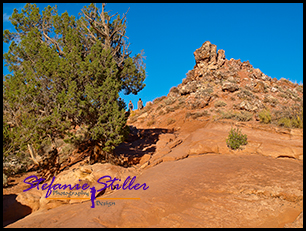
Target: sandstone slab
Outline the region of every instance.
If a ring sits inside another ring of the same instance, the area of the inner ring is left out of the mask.
[[[303,164],[298,161],[291,161],[256,155],[202,155],[195,158],[188,158],[181,160],[162,163],[145,171],[138,177],[136,182],[149,184],[149,190],[127,191],[119,190],[104,198],[140,198],[140,200],[117,200],[115,205],[110,207],[98,206],[94,209],[90,208],[90,202],[85,202],[81,204],[66,205],[42,212],[37,211],[7,227],[139,227],[282,227],[287,224],[293,223],[303,210]]]

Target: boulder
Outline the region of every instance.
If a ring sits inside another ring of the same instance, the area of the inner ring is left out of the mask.
[[[254,77],[257,79],[261,79],[263,73],[259,70],[261,69],[256,68],[258,69],[253,69],[253,73],[252,71]]]
[[[217,46],[213,44],[212,45],[209,41],[205,41],[202,46],[195,51],[194,54],[196,62],[196,67],[197,65],[198,69],[197,71],[195,67],[195,73],[197,76],[201,76],[207,71],[215,70],[222,66],[225,62],[225,51],[220,49],[217,53]],[[202,71],[206,69],[206,71]]]
[[[167,97],[172,98],[176,98],[180,96],[180,92],[178,88],[176,87],[172,87],[169,92],[167,96]]]
[[[255,86],[253,90],[253,92],[258,93],[264,93],[265,87],[265,85],[262,81],[258,81]]]
[[[197,64],[202,61],[203,62],[208,63],[206,64],[216,63],[217,54],[216,51],[216,45],[211,44],[209,41],[207,41],[203,43],[203,45],[194,52],[194,56]]]
[[[193,82],[188,82],[187,84],[182,86],[179,90],[179,92],[181,95],[185,95],[195,92],[197,89],[197,85],[196,81],[191,81]]]
[[[273,87],[269,90],[273,93],[278,92],[278,89],[275,87]]]
[[[222,85],[222,91],[226,91],[233,92],[239,90],[239,86],[236,84],[229,82],[224,82]]]
[[[241,102],[239,106],[239,110],[240,109],[252,112],[257,110],[258,108],[258,107],[249,102],[245,100]]]
[[[142,156],[140,160],[139,164],[142,165],[147,162],[151,159],[151,155],[150,154],[146,154]]]
[[[221,67],[225,62],[225,51],[221,49],[218,50],[217,63],[218,67]]]
[[[197,109],[203,108],[208,105],[212,98],[212,96],[207,94],[206,94],[201,97],[195,97],[194,95],[190,95],[186,101],[188,110],[189,109],[194,109],[199,108]]]

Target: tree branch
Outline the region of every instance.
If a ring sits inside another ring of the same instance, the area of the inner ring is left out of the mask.
[[[84,27],[85,28],[86,28],[89,33],[89,35],[93,38],[96,43],[97,39],[92,33],[88,27],[86,27],[86,26],[81,20],[81,22]]]
[[[52,42],[53,45],[55,45],[59,53],[59,55],[64,56],[66,56],[65,52],[63,52],[57,42],[53,39],[51,39],[43,30],[43,36],[44,34],[45,38]]]
[[[104,2],[102,5],[102,13],[101,11],[100,16],[105,32],[105,46],[108,48],[110,48],[110,42],[109,29],[108,25],[109,21],[109,19],[106,19],[105,16],[104,12],[105,4]]]

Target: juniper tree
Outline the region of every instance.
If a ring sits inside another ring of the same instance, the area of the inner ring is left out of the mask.
[[[102,12],[93,4],[84,7],[78,19],[65,13],[59,15],[56,7],[47,7],[40,13],[39,8],[34,4],[26,4],[20,13],[15,8],[10,20],[15,28],[16,32],[5,30],[3,36],[3,41],[10,44],[8,52],[2,55],[11,74],[4,76],[3,89],[4,116],[3,120],[4,128],[3,133],[4,153],[11,153],[17,151],[24,151],[28,144],[32,144],[37,151],[44,142],[51,142],[57,137],[63,138],[66,134],[70,135],[72,142],[74,137],[69,132],[72,126],[83,125],[87,127],[88,134],[94,142],[101,144],[103,151],[110,152],[123,141],[126,123],[125,110],[125,104],[118,100],[120,90],[125,94],[137,94],[145,85],[145,69],[142,52],[132,57],[126,35],[126,15],[109,15],[105,10],[105,4],[102,4]]]

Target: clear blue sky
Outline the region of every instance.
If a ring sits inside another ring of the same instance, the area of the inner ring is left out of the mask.
[[[276,3],[268,4],[239,4],[230,3],[226,4],[188,3],[110,3],[106,5],[106,10],[112,10],[111,14],[117,12],[121,15],[129,9],[127,16],[127,35],[131,44],[132,55],[139,53],[143,48],[146,58],[146,70],[147,74],[146,87],[136,95],[122,96],[127,103],[131,99],[135,107],[140,96],[145,103],[163,95],[167,95],[171,87],[180,84],[188,71],[194,68],[195,63],[193,52],[207,40],[217,45],[217,49],[223,49],[227,59],[241,59],[241,61],[250,61],[254,68],[258,68],[268,76],[279,79],[283,77],[297,83],[303,83],[303,4]],[[66,11],[77,18],[81,8],[89,3],[38,3],[41,12],[48,5],[57,5],[59,14]],[[14,8],[21,10],[25,3],[3,3],[3,30],[8,29],[12,31],[13,27],[8,20]],[[3,43],[3,52],[8,52],[8,45]],[[4,67],[3,73],[7,74],[8,70]],[[101,3],[96,5],[101,9]]]

